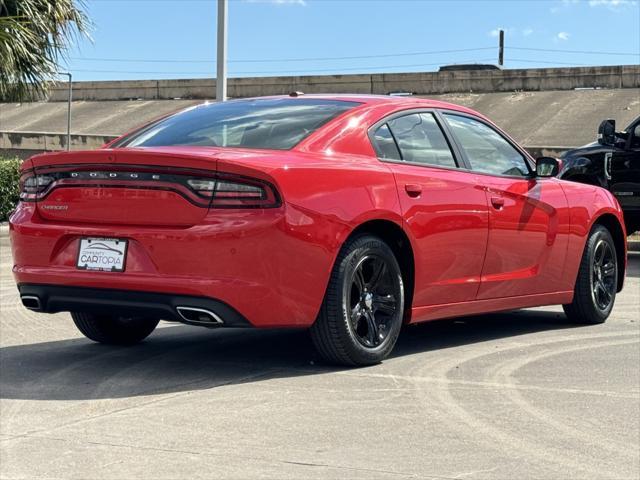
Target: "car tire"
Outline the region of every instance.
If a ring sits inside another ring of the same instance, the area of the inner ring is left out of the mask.
[[[160,320],[156,319],[137,317],[132,318],[110,315],[103,315],[81,312],[72,312],[71,315],[74,322],[79,331],[86,337],[96,342],[115,345],[132,345],[140,342],[153,332]]]
[[[627,235],[630,236],[639,231],[640,231],[640,221],[636,218],[628,219],[630,218],[625,218],[626,225],[625,223],[626,231]]]
[[[612,311],[615,300],[618,282],[617,252],[613,239],[608,229],[601,225],[595,225],[591,231],[584,250],[574,290],[573,302],[562,306],[569,320],[583,324],[597,324],[604,323]]]
[[[328,363],[350,366],[364,366],[378,363],[388,356],[396,342],[401,328],[404,315],[404,288],[402,275],[397,259],[388,245],[378,237],[370,235],[361,235],[350,240],[343,246],[334,265],[319,316],[310,331],[312,340],[321,357]]]

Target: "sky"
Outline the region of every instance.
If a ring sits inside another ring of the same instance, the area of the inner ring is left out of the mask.
[[[640,0],[257,0],[228,0],[228,72],[230,77],[436,71],[440,65],[459,63],[497,63],[499,29],[506,31],[505,68],[526,68],[564,66],[640,64]],[[85,0],[87,12],[94,24],[90,39],[80,39],[69,52],[66,67],[76,80],[195,78],[216,77],[216,0]]]

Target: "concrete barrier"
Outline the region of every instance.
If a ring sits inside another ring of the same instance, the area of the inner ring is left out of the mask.
[[[462,71],[407,73],[306,76],[235,78],[229,79],[228,95],[235,98],[285,94],[295,90],[307,93],[344,93],[385,94],[395,91],[411,92],[421,95],[472,92],[480,93],[493,92],[568,90],[579,88],[603,88],[608,89],[640,87],[640,65],[612,66],[500,70],[490,71]],[[215,97],[215,79],[178,79],[174,80],[148,80],[73,82],[73,95],[75,100],[181,99],[206,99]],[[50,93],[49,101],[67,101],[67,86],[60,82]]]
[[[6,156],[17,156],[22,158],[46,151],[53,151],[66,150],[67,146],[67,137],[66,133],[41,132],[0,132],[0,154]],[[71,150],[90,150],[98,148],[116,137],[108,135],[71,135]]]
[[[49,151],[58,151],[66,149],[66,133],[38,132],[0,132],[0,156],[16,156],[20,158],[27,158],[38,153]],[[71,135],[71,150],[90,150],[99,148],[117,137],[113,135]],[[524,148],[535,158],[543,156],[557,157],[564,151],[574,147],[550,146],[532,146]]]
[[[563,152],[577,147],[559,146],[527,146],[529,147],[524,147],[530,155],[534,158],[546,157],[550,157],[559,158]]]

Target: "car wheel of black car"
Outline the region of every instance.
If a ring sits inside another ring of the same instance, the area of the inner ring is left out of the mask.
[[[616,248],[610,233],[603,225],[596,225],[590,233],[581,262],[574,292],[574,298],[571,304],[563,305],[563,309],[570,320],[585,324],[596,324],[605,322],[612,310],[615,300],[618,282],[618,270]]]
[[[84,336],[92,340],[100,343],[122,345],[129,345],[138,343],[151,334],[159,322],[158,319],[135,317],[124,317],[105,314],[101,315],[81,312],[72,312],[71,315],[76,326]]]
[[[311,329],[311,336],[314,344],[323,359],[330,363],[352,366],[370,365],[381,362],[392,350],[397,340],[402,324],[404,312],[404,289],[401,271],[396,258],[387,244],[376,236],[362,235],[352,239],[344,245],[335,263],[321,310],[319,316]]]
[[[639,231],[640,231],[640,219],[635,216],[632,218],[625,218],[625,226],[627,235],[631,235]]]

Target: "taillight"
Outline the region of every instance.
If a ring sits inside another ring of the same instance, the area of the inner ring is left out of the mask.
[[[215,180],[205,179],[196,179],[188,179],[187,184],[195,191],[199,194],[208,197],[212,197],[215,190],[215,186],[216,184]]]
[[[35,175],[32,173],[27,173],[22,176],[20,180],[20,200],[25,201],[35,201],[41,194],[47,190],[50,185],[54,182],[55,178],[48,175]]]
[[[279,206],[280,202],[274,188],[265,182],[256,179],[220,174],[215,179],[193,178],[187,180],[187,184],[200,195],[211,198],[210,208],[270,208]]]
[[[205,208],[271,208],[280,206],[280,199],[274,187],[267,182],[258,179],[223,173],[191,171],[183,174],[180,169],[152,170],[141,167],[122,166],[121,169],[93,169],[94,165],[79,165],[75,167],[48,168],[36,174],[32,171],[22,174],[20,181],[20,199],[24,201],[42,200],[57,188],[71,187],[98,188],[130,188],[172,191],[182,196],[195,205]]]

